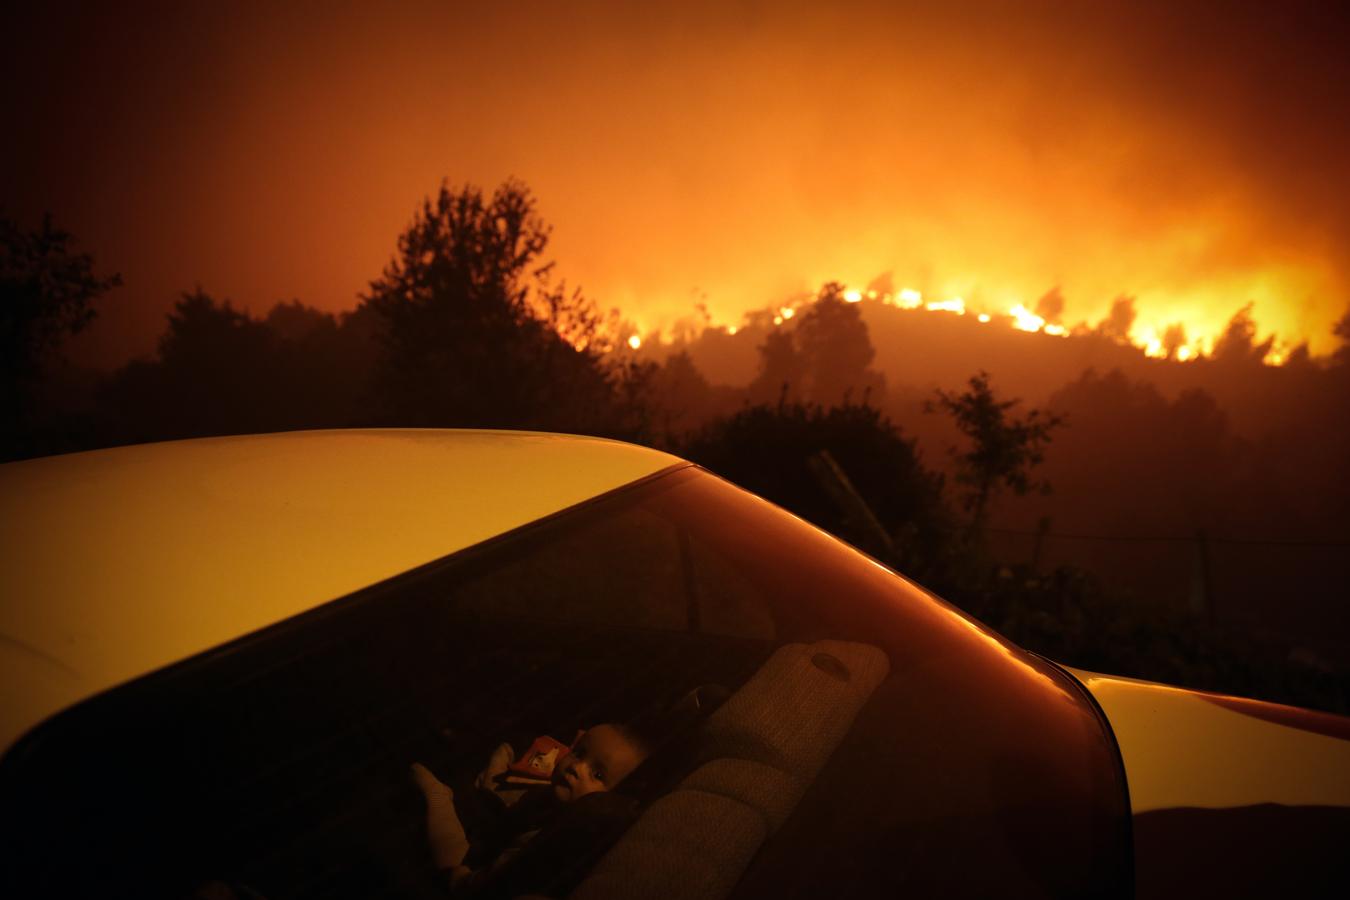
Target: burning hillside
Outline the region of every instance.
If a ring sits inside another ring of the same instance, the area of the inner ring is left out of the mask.
[[[1296,353],[1306,355],[1306,341],[1296,346],[1289,340],[1271,333],[1259,338],[1251,302],[1236,310],[1226,322],[1208,319],[1190,320],[1161,318],[1141,315],[1133,296],[1117,296],[1105,317],[1094,323],[1083,320],[1068,325],[1063,319],[1064,299],[1056,287],[1029,306],[1019,299],[1000,306],[955,295],[933,296],[907,286],[895,289],[845,287],[841,293],[846,302],[860,305],[869,320],[883,309],[964,317],[988,327],[1059,338],[1095,337],[1138,351],[1146,358],[1184,363],[1213,358],[1226,341],[1243,340],[1250,346],[1249,354],[1266,366],[1282,366]],[[803,292],[781,304],[747,313],[735,322],[718,321],[700,305],[700,323],[685,320],[667,328],[644,333],[630,323],[629,347],[647,346],[648,352],[660,354],[660,348],[691,343],[709,331],[731,338],[745,331],[790,326],[793,319],[817,302],[818,294]],[[889,282],[884,275],[877,282]]]

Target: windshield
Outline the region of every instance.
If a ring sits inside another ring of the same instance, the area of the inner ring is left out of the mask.
[[[477,895],[675,896],[890,895],[899,888],[955,895],[1109,893],[1128,885],[1124,794],[1113,751],[1093,710],[1065,677],[836,539],[701,470],[687,467],[621,490],[107,694],[60,716],[10,753],[1,771],[10,894],[97,892],[103,896],[347,897]]]

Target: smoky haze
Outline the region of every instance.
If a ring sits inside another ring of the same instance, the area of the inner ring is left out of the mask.
[[[815,4],[745,3],[635,10],[623,3],[476,9],[431,3],[385,6],[116,7],[69,5],[6,14],[2,99],[9,140],[0,151],[8,213],[30,222],[49,210],[125,279],[73,353],[105,367],[148,352],[176,295],[200,282],[257,314],[290,297],[329,312],[345,311],[386,262],[414,204],[447,176],[455,183],[495,184],[514,174],[529,181],[556,227],[553,248],[573,281],[647,330],[683,317],[700,298],[721,322],[831,279],[859,286],[885,267],[899,286],[1005,308],[1062,286],[1066,321],[1099,320],[1121,293],[1136,297],[1140,324],[1213,336],[1248,301],[1261,328],[1324,355],[1346,294],[1348,136],[1345,25],[1319,4],[1017,4]]]
[[[1341,637],[1350,625],[1344,606],[1331,602],[1350,556],[1350,491],[1342,471],[1350,455],[1350,343],[1350,316],[1343,322],[1336,358],[1317,362],[1300,353],[1278,368],[1260,362],[1269,345],[1242,311],[1227,323],[1211,356],[1187,362],[1150,358],[1118,333],[1131,308],[1127,299],[1095,326],[1062,336],[1018,331],[1008,319],[981,322],[973,315],[897,307],[864,298],[855,305],[867,327],[875,376],[852,376],[855,400],[863,392],[916,443],[924,464],[944,473],[953,488],[956,474],[949,451],[966,445],[950,419],[929,411],[936,390],[958,391],[977,370],[988,372],[1000,396],[1063,417],[1040,468],[1052,492],[1000,497],[993,506],[991,536],[999,558],[1048,572],[1067,564],[1130,586],[1139,601],[1283,634],[1345,659],[1350,648]],[[734,334],[711,328],[683,343],[643,346],[651,358],[680,353],[712,381],[755,387],[781,334],[792,332],[812,308],[808,300],[786,321],[768,309]],[[789,400],[809,395],[810,381],[798,378],[782,389]],[[685,408],[700,408],[697,396],[688,392],[681,401]],[[1059,301],[1052,290],[1041,307],[1049,314]],[[843,358],[828,358],[832,366],[850,368]]]

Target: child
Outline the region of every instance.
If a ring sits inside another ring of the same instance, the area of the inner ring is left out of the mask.
[[[472,789],[480,796],[464,799],[480,812],[485,806],[494,822],[477,828],[473,842],[466,831],[452,789],[419,763],[412,765],[412,776],[425,797],[428,840],[434,862],[446,875],[453,893],[474,892],[489,886],[509,895],[553,890],[583,876],[591,861],[631,823],[636,803],[611,793],[649,754],[648,744],[632,730],[617,724],[600,724],[584,733],[573,748],[554,765],[549,789],[521,799],[508,808],[496,789],[497,779],[508,767],[515,754],[509,744],[498,745]]]

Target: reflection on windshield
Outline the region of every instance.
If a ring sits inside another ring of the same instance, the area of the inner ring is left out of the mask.
[[[1099,721],[1054,672],[827,534],[694,468],[639,484],[97,698],[43,726],[0,770],[3,836],[16,862],[1,874],[6,896],[350,898],[377,896],[717,897],[736,890],[762,896],[830,893],[839,876],[805,865],[821,855],[850,860],[853,894],[890,893],[899,858],[913,885],[936,873],[931,842],[953,839],[985,862],[946,881],[953,896],[992,888],[1070,896],[1118,871],[1119,790]]]

